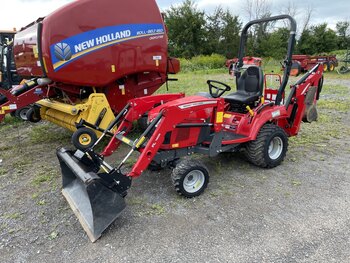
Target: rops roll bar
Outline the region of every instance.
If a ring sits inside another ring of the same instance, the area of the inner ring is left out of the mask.
[[[285,62],[285,66],[283,78],[281,85],[279,88],[275,103],[276,105],[280,105],[282,99],[282,95],[288,82],[289,77],[292,65],[292,54],[294,49],[295,43],[296,28],[297,28],[295,19],[288,15],[281,15],[260,19],[254,20],[247,23],[244,27],[241,34],[239,51],[238,58],[238,64],[237,62],[238,71],[243,65],[243,58],[245,54],[245,47],[247,42],[248,34],[248,30],[252,25],[264,23],[274,21],[288,19],[290,22],[290,36],[288,42],[287,56]]]

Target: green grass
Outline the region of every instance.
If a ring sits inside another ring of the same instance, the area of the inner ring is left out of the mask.
[[[293,186],[301,186],[302,183],[300,181],[296,180],[292,180],[291,183]]]
[[[57,238],[59,234],[59,232],[55,230],[56,231],[51,232],[48,237],[50,240],[53,240]]]
[[[325,113],[321,113],[317,122],[310,123],[301,123],[301,130],[298,135],[290,138],[290,144],[296,146],[308,146],[321,145],[329,142],[332,138],[338,139],[344,136],[350,136],[350,132],[348,128],[342,122],[341,117],[337,118],[331,113]],[[318,109],[322,109],[323,112],[324,110],[320,104]]]
[[[222,66],[221,68],[213,69],[202,69],[189,72],[188,70],[183,71],[177,74],[172,77],[177,79],[179,81],[169,82],[169,92],[164,84],[155,94],[174,93],[182,92],[188,95],[192,95],[202,91],[207,92],[208,90],[207,80],[215,80],[223,82],[231,86],[231,87],[234,92],[236,88],[235,82],[235,78],[229,75],[226,67]],[[266,59],[263,63],[263,69],[264,73],[277,73],[282,74],[280,62],[276,60],[270,59]]]
[[[30,132],[29,136],[32,143],[47,143],[61,141],[68,141],[71,137],[71,133],[69,130],[63,129],[54,124],[50,123],[44,123],[44,124],[33,127]]]
[[[40,186],[45,183],[47,183],[49,184],[54,180],[55,172],[51,171],[43,171],[36,175],[32,182],[31,182],[33,186]]]
[[[23,121],[17,118],[13,117],[8,114],[7,114],[0,124],[0,132],[2,133],[6,133],[11,130],[13,130],[14,127],[21,124]]]
[[[46,200],[44,199],[43,199],[39,201],[38,200],[37,205],[42,206],[47,204]]]
[[[350,95],[350,91],[349,87],[338,85],[324,85],[323,89],[322,90],[322,95],[325,94],[329,96],[330,95],[337,95],[335,96],[339,98],[337,99],[341,99],[343,97],[349,97]]]
[[[211,56],[202,55],[194,57],[191,59],[186,59],[180,58],[181,71],[184,72],[190,72],[194,71],[201,70],[215,69],[223,67],[225,64],[226,59],[224,56],[216,54],[209,55]]]
[[[18,124],[24,122],[20,119],[15,117],[13,117],[9,114],[7,114],[4,119],[3,122],[6,125],[11,125]]]
[[[217,70],[202,70],[193,72],[179,73],[173,77],[179,80],[175,82],[169,82],[169,93],[175,93],[182,92],[188,95],[192,95],[198,92],[203,91],[208,91],[207,80],[216,80],[224,82],[232,86],[233,89],[234,83],[233,78],[229,75],[227,70],[224,68]],[[166,87],[164,84],[157,92],[157,94],[162,94],[167,93]]]
[[[1,168],[0,166],[0,176],[5,176],[8,172],[8,170],[4,168]]]
[[[4,217],[6,219],[12,219],[14,220],[19,219],[21,218],[21,214],[16,212],[17,213],[5,214]]]
[[[129,197],[127,201],[128,205],[136,206],[140,207],[141,211],[139,211],[138,216],[143,216],[162,215],[166,213],[166,210],[163,204],[159,203],[149,204],[149,203],[145,197]]]
[[[335,71],[331,72],[324,72],[324,74],[325,78],[336,79],[350,79],[350,72],[344,74],[340,74],[336,71],[342,66],[341,62],[338,67],[335,68]],[[348,66],[350,66],[349,63]]]
[[[318,104],[319,108],[331,110],[335,110],[336,111],[345,113],[350,110],[350,101],[348,100],[339,100],[332,99],[328,100],[320,100]]]
[[[165,213],[165,209],[164,206],[163,206],[160,204],[154,204],[150,206],[150,214],[155,215],[160,215]]]

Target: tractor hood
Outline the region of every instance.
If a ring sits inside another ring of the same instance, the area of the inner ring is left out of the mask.
[[[182,111],[186,111],[188,109],[193,109],[193,111],[185,118],[187,122],[188,121],[202,119],[203,122],[211,118],[213,113],[213,111],[210,105],[214,108],[218,103],[218,99],[209,99],[202,96],[194,95],[174,100],[158,106],[149,111],[148,116],[148,123],[149,123],[158,116],[161,111],[166,116],[168,108],[173,107],[177,107],[179,111],[179,115]],[[196,109],[204,105],[208,106],[206,108],[199,111]]]

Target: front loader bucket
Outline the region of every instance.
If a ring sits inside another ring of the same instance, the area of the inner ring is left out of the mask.
[[[71,151],[62,148],[57,150],[57,155],[60,163],[62,174],[62,179],[63,183],[62,192],[76,216],[77,216],[81,224],[91,241],[94,242],[99,238],[104,230],[116,219],[126,206],[124,199],[120,194],[110,189],[105,185],[100,177],[90,168],[77,159],[72,153]]]

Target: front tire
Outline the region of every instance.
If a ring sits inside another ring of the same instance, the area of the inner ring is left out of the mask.
[[[209,182],[209,174],[208,170],[204,164],[197,160],[184,160],[177,164],[173,170],[172,175],[172,179],[175,189],[178,193],[180,195],[190,198],[200,195],[204,191],[207,186]]]
[[[95,132],[92,130],[88,128],[84,127],[80,128],[79,128],[73,133],[72,138],[72,142],[75,147],[80,150],[85,150],[93,146],[97,140],[97,136]]]
[[[33,106],[26,112],[26,116],[27,120],[33,123],[36,123],[40,121],[41,119],[40,112],[40,108],[36,107],[37,106]]]
[[[285,158],[288,147],[288,139],[287,135],[284,130],[277,126],[273,124],[265,124],[260,130],[256,139],[256,140],[249,142],[246,146],[246,155],[249,161],[255,165],[264,168],[272,168],[278,166]]]

